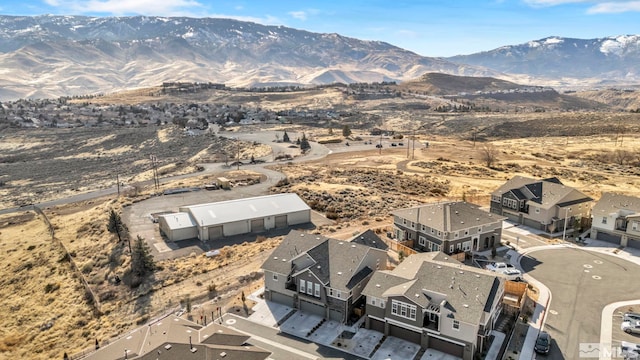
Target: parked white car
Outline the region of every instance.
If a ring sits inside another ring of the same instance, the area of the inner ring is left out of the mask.
[[[631,312],[628,312],[623,314],[623,321],[628,321],[632,322],[636,321],[640,321],[640,314]]]
[[[522,274],[520,270],[516,269],[513,265],[502,262],[496,262],[486,266],[486,269],[496,273],[503,274],[508,280],[515,281],[522,281]]]
[[[640,321],[623,321],[621,325],[621,330],[629,334],[640,334]]]
[[[638,359],[640,358],[640,345],[634,343],[623,341],[621,341],[621,354],[625,360]]]

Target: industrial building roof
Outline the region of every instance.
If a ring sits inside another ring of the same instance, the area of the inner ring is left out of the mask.
[[[192,219],[188,213],[184,212],[177,212],[179,213],[163,214],[158,216],[158,218],[163,218],[170,230],[175,230],[187,228],[192,228],[197,225],[193,219]]]
[[[294,212],[310,210],[310,208],[297,194],[291,193],[278,194],[212,203],[201,204],[181,207],[179,211],[189,212],[199,226],[211,226],[239,221],[279,215]]]

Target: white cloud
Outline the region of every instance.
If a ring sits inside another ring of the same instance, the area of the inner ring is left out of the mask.
[[[301,20],[303,21],[307,19],[307,13],[304,11],[292,11],[288,13],[290,16],[296,19]]]
[[[199,10],[201,11],[205,9],[203,4],[195,0],[91,0],[87,1],[77,0],[44,0],[50,5],[57,8],[61,12],[65,12],[78,14],[101,13],[116,15],[125,15],[129,14],[146,15],[171,16],[196,16]]]
[[[207,17],[216,18],[225,18],[258,23],[268,25],[283,25],[282,21],[276,17],[269,15],[261,17],[233,15],[210,12],[204,4],[196,0],[91,0],[87,1],[83,0],[44,0],[51,6],[57,8],[58,13],[89,14],[106,14],[118,16],[135,15],[161,16],[174,17],[181,16],[199,18]]]
[[[588,14],[613,13],[636,12],[640,12],[640,1],[617,1],[619,2],[612,1],[600,3],[588,9]]]
[[[421,35],[417,32],[412,30],[405,29],[402,29],[395,31],[395,34],[403,38],[419,38],[420,36]]]

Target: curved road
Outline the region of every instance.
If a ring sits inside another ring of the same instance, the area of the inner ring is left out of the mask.
[[[79,194],[67,197],[20,207],[1,209],[0,214],[4,214],[19,211],[29,210],[33,205],[43,208],[88,200],[115,194],[118,190],[116,185],[108,188],[98,190]],[[252,133],[223,133],[221,136],[228,138],[238,138],[244,141],[253,141],[272,146],[272,154],[288,154],[296,155],[300,150],[289,148],[291,144],[274,142],[276,134],[280,134],[280,132],[270,131],[263,131]],[[232,169],[233,167],[226,168],[222,163],[212,163],[210,164],[199,164],[204,167],[204,171],[199,172],[160,178],[161,183],[207,174],[220,172],[226,170]],[[280,172],[264,169],[268,165],[278,164],[278,162],[266,162],[262,164],[250,165],[242,165],[242,169],[250,169],[265,174],[269,180],[261,184],[272,186],[284,176]],[[314,142],[310,142],[311,148],[306,154],[294,158],[291,162],[302,162],[321,159],[332,152],[324,146]],[[290,139],[295,139],[303,134],[293,133],[289,133]],[[272,160],[275,155],[269,155],[262,159],[266,161]],[[153,184],[152,180],[141,182],[145,185]],[[263,185],[258,187],[264,191]]]
[[[640,286],[619,286],[623,284],[638,284],[637,275],[640,270],[640,266],[616,256],[577,247],[559,247],[555,249],[531,249],[521,260],[521,265],[528,274],[545,285],[554,296],[546,313],[545,329],[553,338],[551,353],[545,358],[556,359],[580,359],[579,347],[581,343],[599,343],[601,336],[601,314],[607,305],[616,301],[640,299]]]

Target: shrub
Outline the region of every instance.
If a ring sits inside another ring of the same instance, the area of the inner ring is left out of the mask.
[[[45,293],[51,293],[59,289],[60,288],[60,284],[58,283],[49,283],[47,284],[46,284],[44,289]]]

